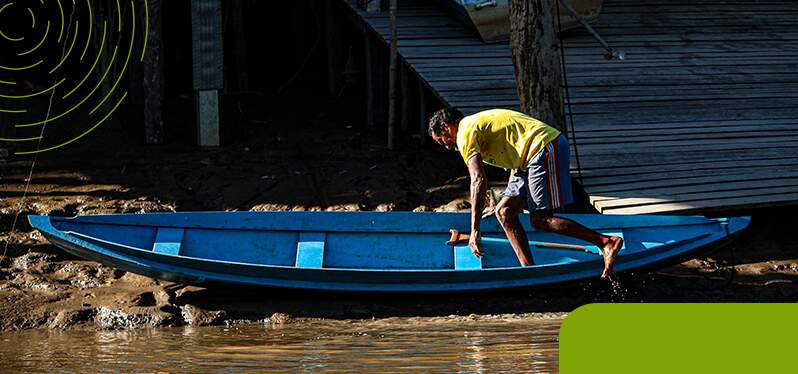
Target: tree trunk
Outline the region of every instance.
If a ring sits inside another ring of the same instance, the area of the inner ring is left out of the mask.
[[[565,126],[561,88],[562,84],[561,61],[556,31],[557,0],[509,0],[511,36],[511,53],[515,69],[519,97],[522,111],[564,132]]]

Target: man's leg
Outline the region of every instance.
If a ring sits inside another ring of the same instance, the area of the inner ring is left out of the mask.
[[[526,204],[526,199],[519,197],[504,197],[506,200],[495,213],[498,220],[502,226],[508,239],[522,266],[532,266],[534,262],[530,249],[526,233],[519,219],[519,215]]]
[[[570,148],[566,138],[561,134],[558,138],[546,145],[543,151],[534,158],[529,166],[529,196],[535,211],[531,217],[531,221],[536,230],[553,232],[581,239],[591,243],[603,249],[604,255],[604,268],[601,278],[606,278],[612,273],[615,259],[623,244],[623,239],[619,237],[609,237],[589,229],[571,220],[553,216],[552,211],[573,202],[573,197],[570,182]]]
[[[602,278],[607,278],[612,272],[615,259],[623,244],[623,239],[619,237],[603,235],[580,224],[567,218],[557,217],[553,215],[551,210],[537,210],[531,216],[531,224],[536,230],[541,231],[553,232],[587,241],[603,249],[605,266],[604,270],[602,274]]]

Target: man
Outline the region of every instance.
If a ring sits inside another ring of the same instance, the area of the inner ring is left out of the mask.
[[[569,170],[570,149],[566,138],[560,131],[524,114],[510,110],[498,109],[489,110],[465,117],[452,107],[437,111],[429,120],[429,134],[436,142],[450,150],[458,150],[468,167],[471,181],[471,232],[469,247],[476,257],[482,257],[484,253],[482,248],[480,226],[481,219],[495,214],[503,228],[522,266],[532,265],[533,261],[527,237],[518,217],[525,205],[532,213],[530,218],[532,226],[539,231],[553,232],[577,238],[591,243],[602,249],[604,254],[604,270],[601,278],[606,278],[612,273],[615,259],[623,244],[623,238],[603,235],[568,219],[554,216],[553,210],[573,202]],[[495,207],[485,208],[487,182],[482,162],[510,170],[510,178],[501,200]]]

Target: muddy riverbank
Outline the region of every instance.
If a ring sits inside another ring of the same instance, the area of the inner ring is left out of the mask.
[[[419,144],[418,139],[408,139],[397,152],[383,148],[381,136],[346,120],[352,116],[320,105],[299,119],[280,113],[264,119],[265,126],[254,129],[240,141],[217,150],[201,150],[179,145],[154,147],[134,146],[107,137],[61,154],[43,155],[38,161],[30,184],[25,192],[30,160],[7,160],[0,165],[0,245],[10,244],[0,266],[0,331],[40,328],[65,329],[126,329],[163,326],[193,326],[262,323],[281,324],[325,319],[422,318],[438,320],[558,317],[585,303],[607,301],[798,301],[798,240],[793,234],[797,221],[793,207],[754,211],[752,227],[732,245],[709,256],[652,273],[623,275],[615,285],[597,281],[555,289],[440,296],[337,295],[264,289],[184,287],[131,274],[67,255],[48,243],[26,224],[26,213],[60,215],[206,210],[368,210],[463,211],[468,209],[466,168],[455,154]]]

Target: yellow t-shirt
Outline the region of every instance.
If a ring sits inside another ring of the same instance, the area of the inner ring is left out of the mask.
[[[544,123],[526,115],[515,111],[502,109],[493,109],[480,112],[463,118],[459,123],[456,143],[465,162],[476,154],[480,154],[485,163],[507,169],[518,169],[527,166],[531,159],[536,155],[551,141],[560,135],[560,131]]]

